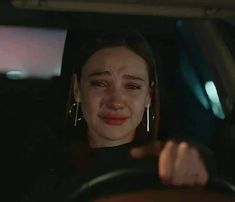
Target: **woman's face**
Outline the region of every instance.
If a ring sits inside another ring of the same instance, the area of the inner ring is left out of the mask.
[[[142,119],[145,108],[150,102],[150,93],[148,72],[145,60],[126,47],[120,46],[121,47],[105,48],[101,49],[96,52],[88,59],[83,68],[81,79],[78,84],[75,78],[75,99],[81,102],[82,111],[88,126],[88,137],[91,148],[100,147],[115,146],[127,143],[133,140],[137,126],[139,125]]]

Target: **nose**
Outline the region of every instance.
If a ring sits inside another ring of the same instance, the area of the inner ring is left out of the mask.
[[[121,91],[120,89],[113,89],[109,91],[107,97],[106,106],[110,109],[115,110],[115,111],[123,109],[125,105],[124,99],[124,95]]]

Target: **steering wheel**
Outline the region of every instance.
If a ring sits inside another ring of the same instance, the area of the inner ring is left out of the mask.
[[[170,186],[163,185],[160,180],[155,169],[149,169],[137,168],[125,168],[112,171],[100,175],[85,182],[75,190],[68,194],[65,201],[67,202],[90,201],[106,195],[118,194],[128,192],[134,191],[151,189],[164,190],[169,188],[178,190],[183,187],[178,187],[178,188]],[[209,181],[208,184],[210,184],[209,189],[219,192],[224,192],[229,194],[235,196],[235,186],[234,188],[227,184],[223,181],[217,179],[216,181]]]
[[[134,191],[145,188],[157,188],[155,187],[161,188],[162,186],[157,175],[156,167],[155,169],[148,168],[150,169],[137,168],[133,168],[125,168],[112,171],[98,176],[87,181],[80,186],[74,191],[67,196],[66,201],[70,202],[81,201],[88,201],[104,195],[110,194],[121,193],[129,191]]]
[[[136,192],[146,190],[153,190],[164,191],[168,189],[176,191],[186,191],[191,189],[184,189],[187,187],[176,187],[168,185],[163,185],[157,175],[156,169],[146,169],[140,168],[133,167],[129,168],[126,168],[114,170],[97,176],[86,181],[68,194],[63,201],[70,202],[91,201],[100,198],[104,196],[127,193],[128,192]],[[232,184],[228,185],[228,182],[218,179],[216,180],[209,180],[209,186],[205,187],[204,191],[209,191],[205,198],[210,197],[209,193],[211,192],[212,194],[216,192],[218,194],[222,192],[226,193],[231,196],[235,197],[235,188]],[[199,192],[192,192],[193,195],[197,197]],[[178,192],[181,193],[188,193],[186,192]],[[175,195],[179,197],[179,194]],[[216,194],[214,197],[217,198]],[[198,190],[202,191],[201,189]]]

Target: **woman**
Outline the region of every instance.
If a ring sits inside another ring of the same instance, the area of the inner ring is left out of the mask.
[[[66,168],[65,175],[59,181],[57,176],[55,186],[51,189],[55,193],[67,192],[65,190],[68,184],[73,185],[74,173],[78,173],[79,179],[74,186],[77,186],[78,181],[82,182],[105,173],[123,168],[129,168],[138,167],[142,169],[149,167],[156,169],[156,172],[163,183],[178,185],[205,185],[208,179],[208,161],[208,155],[201,156],[206,152],[201,152],[202,150],[190,143],[170,140],[163,143],[157,141],[157,131],[159,120],[159,107],[158,84],[156,74],[156,67],[153,55],[147,42],[140,33],[132,31],[125,30],[109,33],[89,40],[80,50],[78,54],[78,62],[75,69],[73,85],[74,98],[75,102],[70,108],[69,112],[73,120],[73,124],[77,130],[76,136],[79,140],[74,153],[72,172]],[[45,188],[45,182],[41,184]],[[58,194],[52,194],[53,197]]]
[[[108,147],[116,146],[135,141],[143,142],[143,139],[156,139],[159,119],[159,106],[158,85],[154,58],[150,48],[145,39],[140,34],[126,30],[105,35],[87,44],[80,53],[80,59],[76,71],[74,85],[74,94],[76,102],[80,103],[83,114],[87,124],[87,131],[88,141],[91,148]],[[132,156],[137,158],[142,156],[147,152],[159,154],[159,175],[163,180],[175,184],[205,184],[207,180],[208,175],[198,152],[193,146],[186,142],[177,143],[173,141],[169,141],[164,144],[160,151],[159,142],[140,150],[134,148],[131,152]],[[154,119],[150,116],[148,112],[143,117],[144,111],[150,111]],[[146,127],[147,134],[143,130],[143,122]],[[186,158],[190,160],[188,165]],[[194,159],[195,165],[193,164],[192,159]],[[146,120],[150,121],[146,125]]]

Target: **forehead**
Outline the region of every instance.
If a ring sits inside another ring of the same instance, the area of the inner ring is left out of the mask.
[[[96,71],[108,71],[118,73],[130,73],[142,75],[144,76],[148,74],[147,64],[144,59],[131,50],[126,47],[122,46],[118,47],[116,47],[104,48],[99,50],[92,55],[87,61],[83,67],[83,73],[85,74],[90,73]]]

